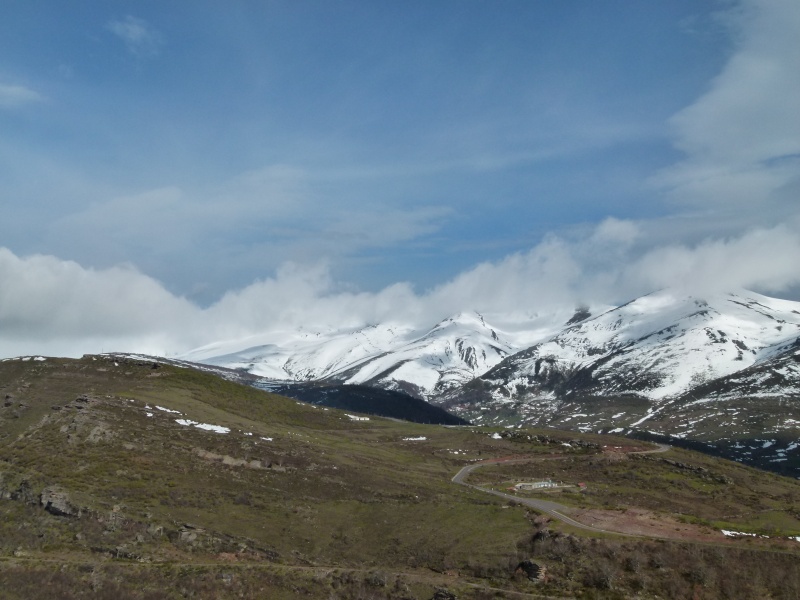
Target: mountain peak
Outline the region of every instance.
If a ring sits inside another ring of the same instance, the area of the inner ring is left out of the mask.
[[[502,328],[489,323],[482,313],[473,310],[456,313],[426,330],[399,323],[373,323],[363,327],[304,336],[282,334],[278,340],[258,335],[242,341],[238,348],[231,341],[187,355],[188,359],[241,369],[275,379],[318,380],[375,385],[392,389],[404,389],[429,400],[478,376],[501,382],[509,399],[517,397],[518,376],[541,382],[544,360],[549,374],[584,373],[582,388],[594,395],[629,392],[654,400],[682,393],[698,380],[727,375],[769,356],[800,333],[800,304],[771,298],[745,290],[692,296],[675,289],[662,289],[609,309],[579,305],[571,312],[526,316],[490,315],[491,322],[501,322]],[[544,387],[551,394],[554,379]],[[213,349],[225,350],[213,355]]]

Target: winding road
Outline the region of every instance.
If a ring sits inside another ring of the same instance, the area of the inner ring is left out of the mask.
[[[489,460],[471,464],[464,467],[452,478],[452,482],[520,504],[524,505],[551,516],[564,523],[583,530],[600,533],[604,533],[632,537],[642,537],[642,536],[607,530],[582,523],[575,520],[564,514],[570,508],[565,505],[553,501],[528,498],[523,498],[495,490],[483,488],[466,482],[465,478],[473,471],[483,466],[514,463],[515,462],[534,462],[543,459],[531,457],[532,458],[515,458],[503,460]],[[657,444],[657,449],[632,452],[629,454],[645,454],[665,452],[671,449],[670,445],[663,444]]]

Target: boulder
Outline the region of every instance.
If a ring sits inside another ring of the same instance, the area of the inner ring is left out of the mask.
[[[50,513],[57,516],[77,517],[80,516],[80,510],[73,506],[70,500],[68,493],[54,486],[48,486],[42,490],[40,498],[40,503],[43,508]]]

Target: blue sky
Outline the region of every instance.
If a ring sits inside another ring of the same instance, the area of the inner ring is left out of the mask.
[[[107,316],[91,339],[125,341],[132,308],[117,297],[119,284],[152,310],[190,312],[205,322],[232,298],[248,298],[275,322],[284,314],[261,289],[307,290],[309,308],[363,294],[374,300],[400,287],[421,304],[469,280],[461,306],[505,310],[542,298],[542,302],[620,302],[656,287],[689,283],[748,288],[798,298],[800,158],[800,6],[793,0],[622,2],[510,0],[323,2],[66,2],[29,0],[5,3],[0,24],[0,278],[8,292],[0,296],[0,331],[12,349],[56,339],[72,353],[69,339],[85,337],[84,305],[74,290],[78,282],[120,308],[98,307]],[[539,286],[480,296],[486,280],[536,280]],[[214,316],[213,335],[239,335],[242,327],[222,327]],[[173,333],[166,344],[181,347],[202,341]],[[76,301],[63,317],[50,317],[52,304]],[[335,310],[325,313],[329,321],[348,320]]]

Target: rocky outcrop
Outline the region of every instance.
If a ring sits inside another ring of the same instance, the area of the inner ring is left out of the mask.
[[[544,581],[546,578],[546,567],[529,559],[520,563],[515,570],[515,574],[526,576],[530,581]]]
[[[710,472],[707,468],[696,466],[673,460],[664,458],[638,455],[637,458],[645,460],[661,462],[669,465],[677,469],[690,472],[705,480],[709,480],[728,485],[735,483],[731,478],[725,475],[721,475]]]
[[[48,512],[56,516],[75,517],[79,517],[81,512],[80,509],[75,507],[70,500],[68,493],[55,486],[48,486],[43,489],[40,496],[40,505]]]
[[[276,472],[285,472],[290,468],[283,465],[264,460],[254,459],[242,459],[216,453],[199,448],[194,448],[194,451],[197,456],[206,460],[220,463],[227,466],[242,467],[250,469],[269,470]]]

